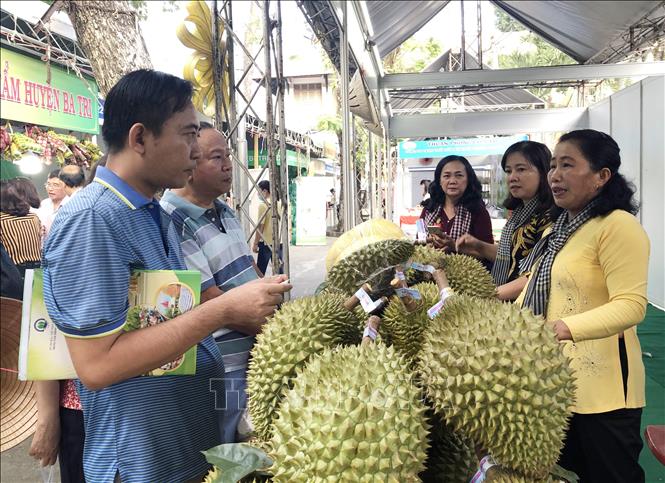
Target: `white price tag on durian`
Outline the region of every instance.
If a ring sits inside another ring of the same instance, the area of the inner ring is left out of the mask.
[[[415,262],[410,263],[411,268],[412,268],[416,270],[425,272],[432,273],[435,271],[435,267],[431,265],[425,265]]]
[[[421,296],[420,292],[416,289],[410,288],[397,288],[395,291],[397,295],[401,298],[406,296],[410,296],[414,299],[416,300],[420,300]]]
[[[383,304],[382,300],[380,299],[373,301],[367,292],[361,287],[354,295],[358,298],[363,309],[368,314],[373,312]]]

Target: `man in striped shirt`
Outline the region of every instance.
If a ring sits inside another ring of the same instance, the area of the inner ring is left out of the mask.
[[[223,379],[223,361],[211,334],[221,328],[258,330],[282,299],[281,293],[291,288],[281,276],[245,284],[164,323],[133,331],[124,331],[127,316],[129,280],[132,269],[175,270],[186,269],[175,228],[154,198],[157,190],[184,186],[200,153],[198,143],[199,123],[191,100],[192,84],[176,77],[147,69],[126,74],[108,93],[105,104],[105,121],[102,132],[108,148],[107,165],[98,169],[94,180],[59,211],[44,249],[44,299],[50,316],[65,336],[77,375],[85,426],[84,469],[86,481],[98,483],[199,482],[210,467],[201,452],[221,443],[215,400],[210,384],[217,378]],[[197,344],[196,375],[147,377],[141,375],[172,360]]]
[[[187,268],[202,272],[202,301],[214,298],[231,289],[261,277],[251,255],[244,232],[232,210],[219,197],[230,190],[232,179],[232,163],[226,138],[209,123],[201,123],[199,142],[202,154],[185,187],[165,192],[160,202],[162,207],[170,216],[182,241],[181,246]],[[234,331],[223,328],[213,334],[224,360],[226,403],[220,416],[223,443],[237,442],[236,430],[247,400],[246,390],[246,374],[250,351],[255,341],[256,330]]]

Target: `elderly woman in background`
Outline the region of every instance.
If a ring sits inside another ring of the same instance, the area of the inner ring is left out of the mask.
[[[509,194],[503,205],[512,211],[512,215],[504,227],[498,245],[480,240],[470,234],[464,234],[456,241],[456,248],[459,253],[463,253],[493,262],[492,275],[494,282],[497,286],[497,295],[500,300],[514,300],[520,293],[527,281],[527,277],[521,277],[520,262],[527,257],[544,232],[561,211],[554,203],[552,195],[547,179],[551,157],[551,152],[544,144],[532,141],[520,141],[510,146],[503,155],[501,166],[506,174]]]
[[[23,277],[26,269],[39,267],[41,259],[41,238],[42,230],[40,220],[36,214],[30,212],[32,202],[34,205],[34,200],[24,194],[26,189],[22,180],[12,179],[2,181],[0,185],[0,238],[5,249]]]
[[[440,160],[435,170],[434,177],[429,187],[430,199],[423,201],[423,209],[420,217],[428,227],[436,227],[441,230],[438,234],[431,232],[427,239],[435,248],[447,251],[455,251],[455,241],[467,232],[483,242],[494,244],[490,217],[482,200],[482,187],[475,173],[468,160],[461,156],[450,155]]]
[[[545,318],[553,328],[571,362],[576,378],[576,399],[559,465],[577,474],[584,483],[644,483],[645,475],[637,460],[643,444],[640,434],[641,409],[645,404],[645,374],[636,327],[645,315],[649,244],[648,237],[636,218],[637,207],[633,199],[634,189],[618,171],[621,164],[619,146],[609,135],[593,130],[578,130],[563,135],[555,148],[548,177],[555,203],[564,210],[525,261],[532,269],[529,281],[517,302]]]

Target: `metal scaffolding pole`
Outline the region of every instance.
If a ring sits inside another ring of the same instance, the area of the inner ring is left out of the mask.
[[[342,28],[340,34],[340,71],[341,91],[342,141],[342,145],[340,148],[342,151],[343,177],[342,181],[343,185],[343,230],[347,231],[354,226],[354,194],[353,183],[354,177],[350,154],[350,120],[349,97],[349,68],[348,23],[347,2],[341,2],[342,17]]]
[[[256,233],[260,233],[265,219],[256,219],[250,209],[250,202],[256,198],[255,189],[260,200],[266,201],[256,186],[267,172],[271,183],[271,206],[278,207],[281,201],[282,209],[269,210],[273,213],[268,221],[273,227],[273,273],[280,271],[278,255],[281,241],[284,249],[283,271],[289,273],[288,245],[289,241],[288,212],[288,187],[286,155],[286,142],[299,144],[308,140],[298,138],[298,134],[287,131],[284,123],[282,42],[281,31],[281,10],[277,11],[278,21],[270,19],[270,0],[253,4],[263,10],[260,15],[262,39],[259,44],[245,44],[233,29],[232,1],[224,0],[221,12],[224,17],[227,50],[223,53],[215,46],[214,64],[229,70],[230,85],[229,102],[221,94],[221,76],[215,80],[216,101],[221,104],[216,118],[228,121],[225,130],[231,146],[231,157],[234,163],[233,184],[234,207],[247,236],[247,241],[251,242]],[[247,143],[246,138],[247,134],[265,139],[268,153],[266,165],[256,174],[251,173],[247,164]],[[255,100],[259,91],[266,88],[265,120],[261,120],[258,114]],[[281,86],[273,110],[272,87],[272,76],[273,70]],[[260,78],[259,84],[250,85],[248,92],[242,92],[242,83],[248,78]],[[281,167],[277,166],[277,150],[281,151],[280,159],[285,160]],[[236,68],[236,55],[240,57],[241,67]],[[279,136],[280,144],[278,148],[276,136]],[[263,63],[259,60],[261,56],[263,50]],[[220,129],[223,123],[217,122]],[[282,169],[285,175],[280,176]]]
[[[374,191],[374,201],[375,207],[374,218],[383,218],[383,215],[381,199],[381,173],[382,151],[382,140],[381,136],[376,136],[374,139],[375,148],[374,181],[375,190]]]
[[[222,112],[222,107],[223,99],[221,90],[222,82],[222,65],[223,59],[222,54],[219,50],[221,38],[221,34],[219,31],[219,13],[217,0],[213,0],[212,7],[213,12],[212,25],[212,56],[214,60],[213,67],[213,74],[215,105],[215,121],[217,129],[221,131],[222,121],[223,121]]]
[[[367,128],[368,144],[368,159],[367,163],[368,188],[367,197],[369,204],[369,215],[370,219],[375,218],[375,193],[376,189],[374,185],[375,176],[373,172],[374,171],[375,161],[373,149],[373,133]]]
[[[275,42],[275,53],[277,58],[275,64],[278,87],[277,104],[279,119],[278,134],[279,142],[280,166],[278,192],[281,196],[280,228],[273,238],[273,254],[278,254],[281,247],[284,266],[284,273],[290,276],[289,269],[289,225],[290,215],[288,167],[286,148],[285,115],[284,108],[285,82],[283,74],[282,29],[281,2],[277,0],[277,18]],[[279,257],[273,255],[273,273],[278,273]],[[285,293],[285,300],[289,299],[289,294]]]
[[[245,118],[243,115],[238,122],[237,115],[237,104],[235,95],[229,95],[229,105],[225,107],[229,117],[226,132],[232,155],[237,157],[238,164],[244,165],[246,160]],[[232,173],[232,190],[234,201],[234,207],[237,212],[240,223],[245,231],[249,230],[249,221],[238,208],[238,200],[242,199],[247,190],[247,181],[241,170],[235,168]],[[225,2],[223,9],[225,16],[225,25],[227,29],[232,31],[233,27],[232,2]],[[227,34],[226,38],[227,58],[231,66],[233,65],[234,53],[234,41],[233,36]],[[235,72],[232,67],[229,71],[229,82],[230,86],[235,86]],[[238,126],[235,133],[231,132],[231,126]]]
[[[388,181],[385,196],[386,199],[385,204],[386,209],[385,212],[385,218],[389,220],[393,220],[393,182],[394,180],[392,175],[393,169],[393,159],[391,151],[391,145],[388,133],[386,133],[384,140],[385,156],[386,178]]]
[[[271,74],[272,70],[271,47],[271,43],[273,23],[270,17],[270,0],[263,0],[264,30],[264,47],[265,69],[264,85],[266,92],[266,136],[268,157],[267,162],[269,173],[271,192],[270,201],[272,209],[270,210],[273,236],[273,244],[272,248],[273,254],[272,260],[273,264],[273,273],[278,273],[279,265],[279,215],[278,205],[280,188],[281,184],[276,159],[277,154],[274,135],[275,131],[275,124],[273,114],[272,91],[272,79]],[[286,161],[282,158],[281,162],[282,164]]]
[[[465,41],[465,32],[464,5],[464,1],[460,1],[461,13],[461,53],[460,51],[461,57],[461,67],[464,71],[466,67],[465,56],[466,58],[465,52],[466,48]]]
[[[358,168],[359,160],[358,156],[359,138],[356,124],[354,121],[353,115],[350,115],[350,155],[352,170],[352,174],[351,178],[352,182],[352,186],[350,190],[354,200],[352,226],[356,225],[362,221],[361,212],[362,207],[360,197],[359,187],[362,174]]]

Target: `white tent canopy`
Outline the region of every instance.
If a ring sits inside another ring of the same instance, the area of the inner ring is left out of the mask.
[[[493,4],[579,62],[584,63],[591,60],[595,63],[601,63],[616,50],[623,48],[630,39],[621,39],[634,25],[652,22],[663,15],[662,2],[658,1],[521,1],[492,1]],[[381,57],[383,58],[415,33],[447,5],[450,1],[370,1],[366,2],[373,33],[372,40],[377,46]],[[606,52],[611,45],[614,49]],[[615,44],[618,40],[622,45]]]

